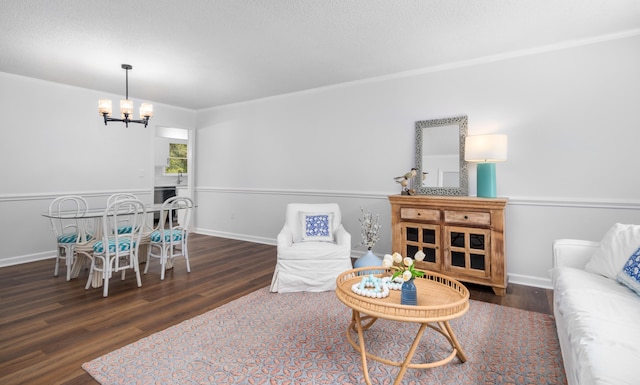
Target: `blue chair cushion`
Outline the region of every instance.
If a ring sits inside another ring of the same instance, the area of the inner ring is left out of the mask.
[[[174,242],[182,240],[182,231],[178,230],[166,230],[162,231],[156,230],[151,233],[150,238],[151,242],[158,243],[162,242],[162,237],[164,234],[164,242]]]
[[[58,243],[64,243],[62,244],[72,243],[76,243],[78,239],[78,235],[74,233],[75,234],[66,234],[58,237]],[[87,235],[86,237],[86,241],[89,241],[93,239],[93,235]]]
[[[132,231],[132,226],[128,225],[124,225],[126,226],[119,226],[117,230],[118,234],[130,234]]]
[[[58,237],[57,241],[59,242],[57,243],[76,243],[77,241],[78,235],[75,233],[71,234],[64,234]]]
[[[136,242],[133,242],[129,239],[120,239],[117,246],[118,251],[127,251],[131,249],[133,243],[134,246]],[[93,250],[98,253],[104,253],[104,243],[102,240],[95,243],[93,247]],[[108,243],[108,249],[110,253],[116,253],[116,243],[115,238],[109,238]]]

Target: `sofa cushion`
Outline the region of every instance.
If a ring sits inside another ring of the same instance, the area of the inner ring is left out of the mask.
[[[629,258],[623,267],[622,271],[619,272],[617,276],[617,280],[625,285],[635,292],[636,294],[640,295],[640,248],[638,248]]]
[[[577,378],[580,385],[637,384],[640,377],[640,335],[640,329],[637,325],[640,318],[640,297],[618,282],[583,270],[569,267],[561,267],[552,269],[554,293],[554,311],[559,325],[566,333],[570,349],[563,351],[563,356],[568,355],[565,360],[573,362],[572,369],[575,373],[567,373],[568,378]]]
[[[622,269],[629,257],[640,245],[640,225],[623,224],[617,223],[608,230],[600,243],[600,247],[595,252],[585,267],[585,270],[589,272],[599,274],[615,281],[618,274]]]

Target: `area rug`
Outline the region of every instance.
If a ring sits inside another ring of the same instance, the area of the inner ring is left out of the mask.
[[[363,384],[361,357],[346,340],[346,330],[351,317],[351,310],[341,303],[333,292],[275,294],[265,288],[83,364],[83,368],[102,385],[125,384]],[[408,369],[402,384],[566,384],[554,319],[550,316],[471,300],[469,312],[450,323],[469,361],[462,363],[456,358],[446,365],[431,369]],[[417,324],[379,320],[366,334],[367,350],[379,356],[400,361],[406,352],[417,331]],[[412,362],[442,359],[451,352],[447,341],[440,334],[428,329],[421,341]],[[370,374],[374,384],[392,384],[400,368],[368,360]]]

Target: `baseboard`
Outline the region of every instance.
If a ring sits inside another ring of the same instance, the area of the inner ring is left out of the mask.
[[[258,243],[276,246],[277,244],[277,240],[273,238],[269,238],[248,236],[245,234],[241,234],[224,232],[216,231],[205,229],[198,228],[193,230],[193,232],[204,235],[213,236],[257,243]],[[352,258],[358,258],[364,255],[367,251],[352,250]],[[385,254],[378,253],[374,253],[380,257],[381,257]]]
[[[4,259],[0,259],[0,267],[4,267],[22,264],[32,262],[49,259],[55,259],[55,251],[48,251],[39,253],[25,255],[6,258]]]
[[[219,237],[244,241],[257,243],[271,245],[275,246],[277,244],[276,239],[272,238],[268,238],[251,236],[244,234],[233,233],[216,231],[206,229],[196,228],[193,232],[200,234]]]
[[[508,282],[511,283],[547,289],[552,289],[552,283],[550,278],[547,279],[543,278],[536,277],[517,274],[508,274]]]

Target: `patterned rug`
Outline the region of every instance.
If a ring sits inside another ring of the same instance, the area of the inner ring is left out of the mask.
[[[335,292],[274,294],[263,288],[237,300],[83,364],[83,368],[102,385],[125,384],[364,384],[360,356],[347,341],[345,333],[352,311],[336,299]],[[443,366],[431,369],[408,369],[402,384],[566,384],[554,319],[550,316],[471,300],[470,309],[464,316],[450,322],[469,361],[462,363],[457,358]],[[399,361],[415,336],[419,325],[379,320],[366,334],[367,350],[377,355]],[[448,342],[438,333],[428,328],[412,361],[442,359],[451,352]],[[368,360],[370,374],[374,384],[392,384],[400,368]]]

